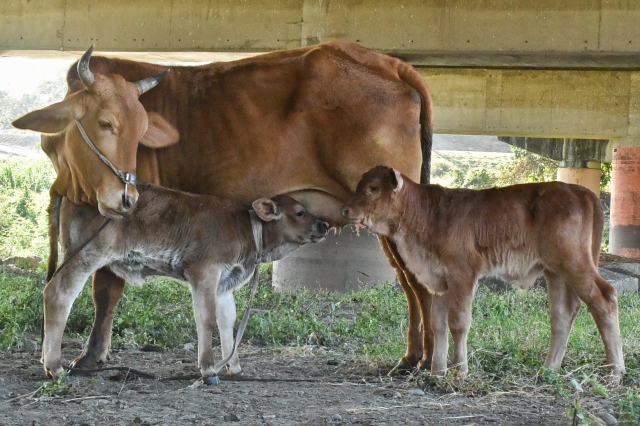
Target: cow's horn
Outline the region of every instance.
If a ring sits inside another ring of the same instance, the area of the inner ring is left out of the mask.
[[[135,84],[138,89],[140,95],[155,87],[159,83],[160,83],[169,71],[170,70],[165,70],[155,75],[136,82]]]
[[[93,51],[94,46],[92,45],[82,56],[77,65],[77,69],[78,73],[80,79],[86,87],[90,87],[94,82],[94,77],[93,73],[89,70],[89,63],[91,55]]]

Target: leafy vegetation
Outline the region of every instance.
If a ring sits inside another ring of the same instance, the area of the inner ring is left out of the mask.
[[[0,226],[0,257],[37,255],[43,257],[48,254],[47,216],[46,211],[49,201],[49,189],[55,177],[53,168],[48,160],[33,160],[24,162],[0,161]]]

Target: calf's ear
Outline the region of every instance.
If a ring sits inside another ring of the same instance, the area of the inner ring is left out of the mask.
[[[275,203],[271,199],[265,198],[260,199],[256,200],[252,203],[252,206],[259,218],[264,221],[267,222],[280,219],[282,215]]]
[[[160,114],[153,112],[148,112],[148,126],[147,130],[140,141],[140,143],[150,148],[162,148],[170,146],[178,142],[180,136],[178,130],[164,119]]]
[[[396,185],[394,189],[394,193],[396,193],[400,191],[401,190],[404,183],[404,181],[401,174],[395,169],[392,169],[393,171],[396,183]]]
[[[30,130],[47,134],[56,134],[61,132],[66,129],[70,122],[74,119],[81,116],[82,109],[81,104],[81,95],[77,94],[72,94],[62,101],[29,113],[13,121],[12,125],[19,129]]]

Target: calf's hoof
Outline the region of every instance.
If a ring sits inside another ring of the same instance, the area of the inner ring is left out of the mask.
[[[64,370],[61,365],[58,367],[48,368],[46,367],[44,368],[45,372],[45,376],[53,380],[57,380],[60,376]]]
[[[203,377],[202,379],[204,384],[208,386],[215,386],[220,384],[220,378],[216,375],[215,374],[213,375],[205,378]]]
[[[398,363],[393,369],[388,372],[387,376],[392,376],[398,374],[404,374],[411,373],[418,363],[417,361],[411,361],[405,356],[400,359]]]

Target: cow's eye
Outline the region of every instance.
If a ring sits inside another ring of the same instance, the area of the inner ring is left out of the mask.
[[[306,213],[304,210],[299,211],[297,214],[296,212],[296,216],[300,217],[304,217]]]
[[[371,192],[374,192],[378,191],[379,187],[378,189],[378,186],[374,186],[376,185],[370,187],[370,189]]]
[[[113,130],[113,128],[110,122],[106,120],[99,120],[98,123],[101,129],[106,130]]]

